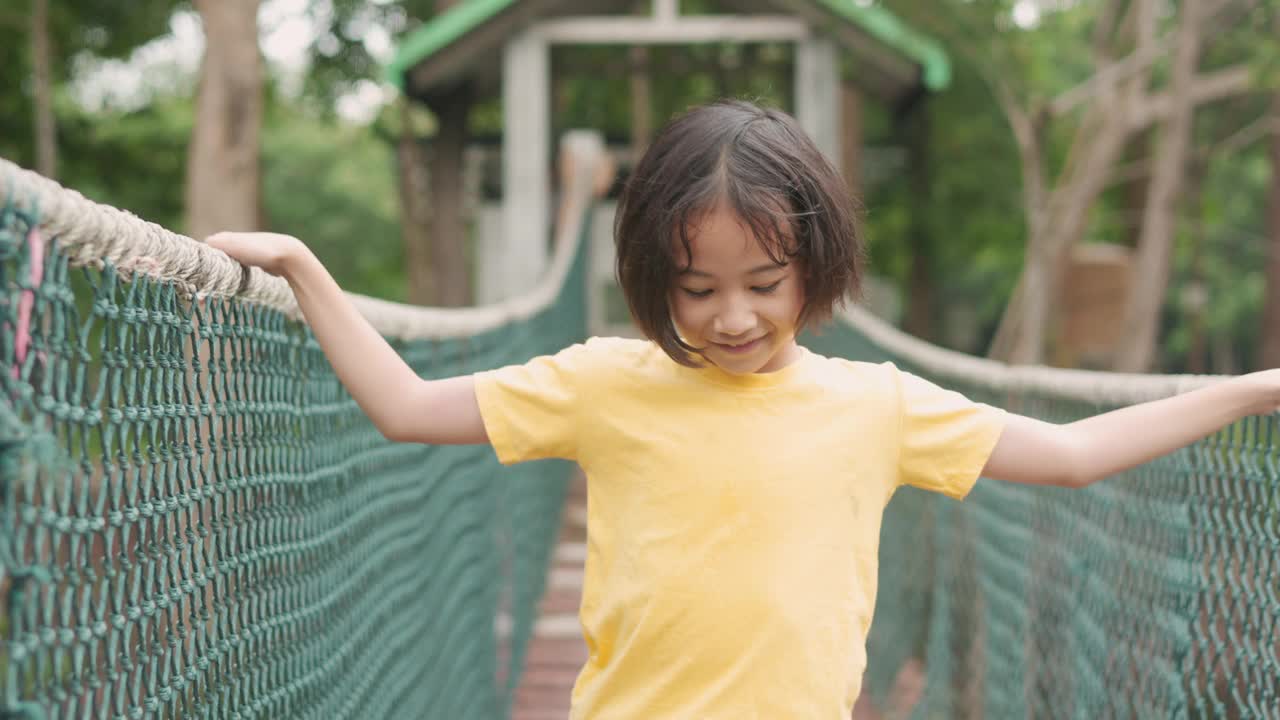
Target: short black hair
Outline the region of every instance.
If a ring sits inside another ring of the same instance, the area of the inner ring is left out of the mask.
[[[855,203],[844,180],[792,117],[782,111],[739,100],[724,100],[695,108],[672,120],[660,131],[627,180],[620,197],[614,228],[618,280],[632,315],[640,330],[679,364],[697,366],[692,356],[698,352],[680,338],[671,315],[670,294],[681,267],[675,241],[683,244],[684,258],[692,259],[689,234],[704,214],[722,203],[740,217],[774,262],[800,261],[805,297],[797,329],[828,320],[838,305],[860,293],[864,253]]]

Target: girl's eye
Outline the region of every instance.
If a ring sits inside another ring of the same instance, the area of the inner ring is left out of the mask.
[[[759,294],[771,294],[777,290],[782,281],[780,278],[779,280],[769,285],[765,286],[753,287],[752,290]]]
[[[682,288],[682,291],[692,298],[706,298],[712,293],[712,289],[706,289],[698,290],[687,288]]]

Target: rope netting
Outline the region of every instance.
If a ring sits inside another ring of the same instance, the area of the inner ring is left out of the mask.
[[[920,687],[912,718],[1280,718],[1280,416],[1248,418],[1185,449],[1085,489],[1036,488],[982,480],[962,503],[911,489],[901,490],[887,509],[882,537],[878,604],[869,644],[868,688],[883,706],[908,699]],[[1182,376],[1134,376],[1009,366],[944,351],[908,337],[855,308],[809,345],[821,352],[875,361],[888,360],[975,399],[1048,421],[1067,422],[1128,404],[1172,395],[1217,380]]]
[[[432,447],[387,442],[345,392],[304,324],[284,281],[244,269],[219,252],[66,190],[0,159],[0,589],[4,645],[0,714],[7,718],[496,717],[505,715],[519,674],[558,527],[560,507],[571,469],[566,463],[540,462],[503,470],[488,447]],[[453,376],[522,361],[581,340],[585,334],[583,241],[601,149],[597,137],[573,133],[565,142],[566,181],[552,269],[532,293],[498,306],[452,311],[411,308],[355,297],[366,316],[423,377]]]

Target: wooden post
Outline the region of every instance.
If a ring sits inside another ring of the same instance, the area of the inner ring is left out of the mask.
[[[800,124],[834,166],[838,167],[841,159],[841,93],[837,50],[833,41],[822,37],[812,37],[797,42],[795,50],[795,115]]]
[[[549,49],[546,41],[536,29],[526,29],[508,43],[504,52],[503,93],[503,244],[505,251],[495,261],[503,264],[504,295],[508,297],[531,288],[546,269],[548,240],[550,231],[549,194],[550,177],[549,166]]]

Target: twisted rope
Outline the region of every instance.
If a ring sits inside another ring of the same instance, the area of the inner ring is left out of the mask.
[[[1128,405],[1169,397],[1218,382],[1226,378],[1218,376],[1129,374],[1032,366],[1017,366],[964,354],[938,347],[902,332],[859,306],[847,306],[838,316],[839,320],[849,325],[895,356],[944,381],[977,386],[997,393],[1027,395],[1033,394],[1100,405]]]
[[[232,297],[271,308],[299,321],[303,318],[287,282],[255,268],[247,268],[220,251],[117,208],[91,201],[81,194],[0,157],[0,197],[19,210],[38,214],[45,235],[54,238],[73,265],[100,268],[108,262],[127,277],[139,273],[176,285],[184,298]],[[550,269],[530,292],[493,305],[454,309],[419,307],[348,293],[351,300],[376,329],[385,336],[404,340],[462,337],[484,332],[512,321],[525,319],[550,306],[565,281],[580,237],[586,209],[597,187],[596,176],[604,160],[603,143],[597,134],[583,131],[568,132],[562,142],[565,187]]]
[[[0,195],[21,209],[39,208],[44,232],[56,238],[73,264],[99,267],[110,261],[122,274],[140,273],[175,284],[186,297],[231,296],[269,307],[297,320],[302,318],[287,282],[256,269],[245,268],[218,250],[113,207],[93,202],[76,192],[0,158]],[[1131,404],[1175,395],[1222,380],[1220,376],[1122,374],[1031,366],[1013,366],[940,348],[906,334],[859,307],[849,305],[837,317],[899,358],[943,380],[973,384],[1001,393],[1038,393],[1058,398],[1104,405]],[[407,340],[469,336],[532,316],[550,304],[565,281],[582,228],[586,208],[597,188],[597,176],[606,159],[599,135],[580,131],[567,133],[562,143],[566,187],[555,239],[555,253],[549,271],[530,292],[493,305],[452,309],[419,307],[348,293],[360,312],[385,336]]]

